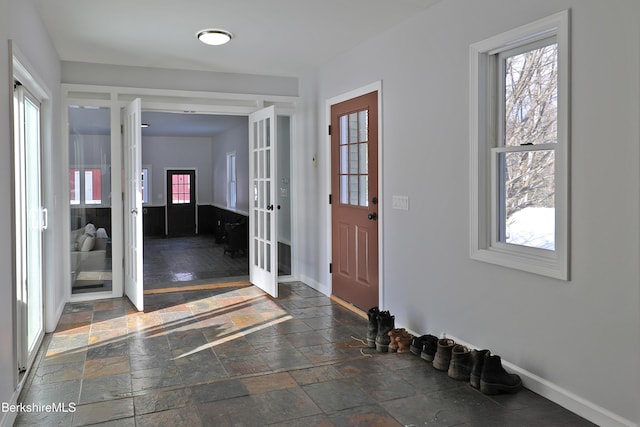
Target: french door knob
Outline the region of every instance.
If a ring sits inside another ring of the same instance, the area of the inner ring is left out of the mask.
[[[270,206],[269,204],[266,208],[267,211],[272,210],[274,209],[274,205],[272,203]]]
[[[368,219],[371,220],[375,220],[373,221],[377,220],[377,213],[373,212],[374,213],[369,213],[368,215]]]

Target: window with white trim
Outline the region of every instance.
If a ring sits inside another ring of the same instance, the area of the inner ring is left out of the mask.
[[[471,160],[471,258],[565,280],[569,278],[568,263],[569,95],[569,12],[565,11],[474,44],[470,47],[471,87],[470,136]]]
[[[149,197],[151,189],[150,188],[150,178],[149,180],[150,172],[150,165],[142,168],[141,184],[142,194],[142,200],[143,204],[149,203]]]
[[[227,208],[235,209],[237,204],[237,193],[236,170],[236,152],[231,152],[227,154]]]

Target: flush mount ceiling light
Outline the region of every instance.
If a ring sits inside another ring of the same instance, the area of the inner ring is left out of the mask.
[[[197,32],[197,38],[202,42],[209,45],[221,45],[225,44],[231,40],[233,36],[231,33],[225,30],[217,29],[207,29]]]

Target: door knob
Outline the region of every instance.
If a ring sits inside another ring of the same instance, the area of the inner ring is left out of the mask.
[[[274,209],[274,205],[272,203],[270,206],[269,204],[266,208],[267,211],[272,210]]]
[[[373,212],[374,213],[369,213],[368,215],[368,219],[371,220],[377,220],[377,213]]]
[[[136,208],[132,208],[131,210],[131,214],[137,214],[138,212]]]

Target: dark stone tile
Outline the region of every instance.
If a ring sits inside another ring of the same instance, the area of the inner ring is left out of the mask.
[[[32,384],[24,395],[20,401],[25,404],[49,404],[68,403],[72,402],[77,403],[80,395],[81,379],[77,379],[75,380],[52,383]]]
[[[134,407],[132,398],[126,398],[93,403],[78,406],[73,418],[73,426],[81,426],[129,418],[134,416]]]
[[[378,402],[386,401],[414,395],[416,390],[412,385],[389,372],[376,373],[357,376],[352,378],[352,382],[359,387],[367,394]]]
[[[237,397],[250,395],[249,392],[243,382],[239,380],[228,380],[207,384],[199,385],[191,387],[191,390],[195,403],[199,404]]]
[[[366,405],[370,405],[376,403],[373,399],[364,393],[355,385],[344,379],[330,381],[303,386],[302,388],[321,409],[326,413],[333,412],[345,409]]]
[[[305,385],[328,381],[343,378],[343,375],[332,365],[328,365],[324,366],[314,367],[311,368],[296,370],[289,372],[299,385]]]
[[[400,427],[403,426],[382,408],[376,405],[368,405],[336,412],[328,417],[336,427],[345,426],[343,427],[358,426],[380,426],[391,427],[396,426]]]
[[[203,425],[195,408],[189,407],[179,408],[137,416],[135,417],[136,421],[136,427],[178,426],[198,427]]]
[[[80,397],[80,403],[82,404],[95,402],[108,401],[132,396],[132,390],[130,373],[84,379],[82,383],[82,387]]]
[[[169,361],[165,366],[161,367],[142,370],[131,371],[132,391],[135,393],[147,390],[167,387],[172,386],[182,385],[182,379],[176,366],[173,361]]]
[[[117,356],[121,356],[128,355],[129,351],[128,342],[125,340],[121,340],[114,342],[109,342],[102,344],[90,346],[87,351],[87,360],[99,359],[112,357]]]
[[[190,329],[188,330],[172,331],[167,334],[169,345],[172,350],[186,348],[193,349],[207,344],[208,342],[203,333],[198,329]]]
[[[266,362],[272,370],[277,371],[275,370],[290,369],[308,367],[311,363],[303,354],[296,350],[267,352],[261,354],[261,356]]]
[[[254,374],[271,372],[271,369],[268,363],[258,354],[253,355],[228,357],[219,357],[220,362],[230,376]]]
[[[229,375],[211,349],[205,349],[190,354],[186,353],[181,350],[175,350],[172,352],[175,363],[178,369],[184,385],[191,385],[205,383],[215,380],[228,377]]]
[[[286,339],[296,348],[302,347],[306,347],[316,345],[329,343],[327,339],[319,333],[315,331],[306,331],[302,332],[288,334],[286,335]]]
[[[192,404],[192,399],[191,390],[188,388],[179,388],[181,389],[167,390],[155,390],[139,396],[134,396],[134,404],[135,414],[139,415],[179,408]]]

